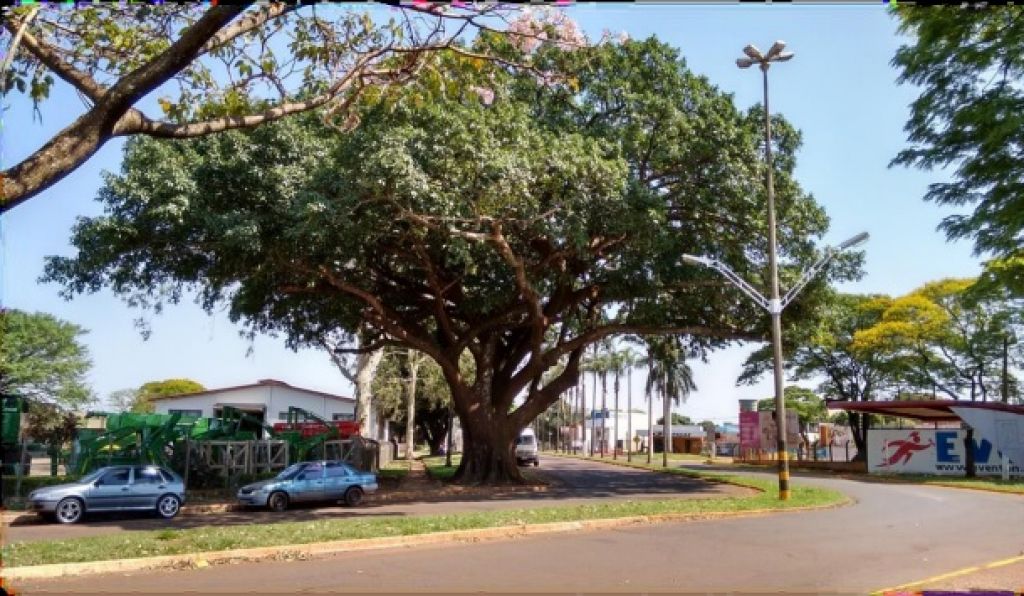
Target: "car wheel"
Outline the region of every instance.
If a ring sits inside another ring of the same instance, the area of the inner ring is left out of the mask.
[[[84,512],[84,507],[81,500],[73,497],[62,499],[58,504],[55,512],[57,521],[64,524],[73,524],[79,522],[83,516]]]
[[[344,501],[347,506],[352,507],[357,506],[362,502],[364,493],[362,489],[358,487],[351,487],[344,493]]]
[[[533,462],[534,467],[540,466],[539,465],[539,459],[535,459]]]
[[[268,499],[267,504],[269,509],[278,512],[284,511],[288,508],[289,500],[286,493],[279,491],[271,494]]]
[[[165,519],[170,519],[175,517],[180,511],[180,500],[177,496],[168,494],[161,497],[157,503],[156,511],[159,516]]]

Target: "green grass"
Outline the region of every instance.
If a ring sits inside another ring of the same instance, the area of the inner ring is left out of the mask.
[[[390,479],[398,481],[404,479],[409,473],[409,463],[405,461],[393,461],[387,464],[378,471],[377,475],[379,479]]]
[[[437,532],[595,519],[609,519],[645,515],[674,514],[703,514],[835,505],[847,500],[840,492],[814,487],[794,486],[790,500],[780,503],[773,480],[671,469],[667,472],[754,488],[762,492],[749,496],[697,499],[631,500],[594,504],[476,512],[443,515],[327,520],[141,532],[132,532],[56,541],[18,542],[3,546],[3,564],[12,567],[158,556],[246,548],[303,544],[337,540],[413,535]],[[642,463],[631,467],[646,468]]]
[[[864,479],[885,482],[920,484],[975,489],[1024,495],[1024,478],[1017,478],[1005,481],[995,478],[990,479],[953,477],[942,477],[918,475],[872,475]]]
[[[453,477],[459,466],[461,461],[461,454],[452,454],[452,466],[446,466],[446,456],[434,456],[421,458],[428,474],[434,478],[443,481],[448,481]]]

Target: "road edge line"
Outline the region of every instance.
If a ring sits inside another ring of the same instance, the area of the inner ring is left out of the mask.
[[[888,593],[902,591],[934,582],[970,574],[973,573],[997,568],[1024,561],[1024,554],[998,560],[989,563],[962,568],[954,571],[929,577],[924,579],[906,583],[893,587],[872,591],[870,596],[881,596]]]

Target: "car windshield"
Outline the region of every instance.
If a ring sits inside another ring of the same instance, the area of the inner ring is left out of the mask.
[[[297,463],[299,464],[294,464],[288,467],[279,474],[276,478],[278,480],[288,480],[292,479],[302,470],[306,467],[306,463]]]
[[[516,445],[532,445],[534,442],[534,437],[531,435],[527,435],[525,436],[521,436],[517,438]]]

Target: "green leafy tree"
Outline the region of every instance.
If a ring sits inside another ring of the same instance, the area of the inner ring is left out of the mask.
[[[424,358],[417,368],[417,381],[415,387],[415,406],[413,425],[427,443],[432,455],[440,454],[449,429],[449,418],[451,403],[450,392],[441,369],[436,363]],[[411,371],[407,350],[386,349],[373,382],[372,391],[382,414],[398,425],[400,432],[406,431],[408,423],[408,394]],[[468,360],[463,362],[463,367],[472,367]]]
[[[692,425],[693,421],[690,417],[674,412],[673,412],[671,416],[671,425]],[[664,423],[664,417],[659,417],[655,423],[660,425]]]
[[[999,297],[979,296],[971,291],[977,281],[973,279],[945,279],[929,283],[891,302],[875,325],[857,332],[854,344],[858,349],[886,353],[903,367],[905,376],[920,393],[929,390],[941,392],[953,400],[969,396],[971,401],[998,398],[1004,381],[1002,363],[1006,338],[1013,334],[1013,323],[1017,310],[1011,303]]]
[[[180,395],[205,391],[205,386],[193,380],[181,378],[153,381],[145,383],[137,389],[134,401],[130,404],[130,411],[138,413],[152,413],[154,409],[152,398],[168,396]]]
[[[1024,173],[1024,162],[1020,158],[1020,148],[1024,141],[1024,89],[1019,83],[1024,74],[1024,7],[1014,6],[977,10],[954,6],[930,8],[901,6],[894,13],[900,22],[899,32],[912,40],[899,48],[892,62],[900,71],[899,82],[921,87],[921,94],[911,105],[911,114],[905,128],[910,145],[893,159],[893,165],[915,166],[924,169],[949,169],[950,181],[931,184],[924,198],[939,205],[954,207],[973,206],[973,212],[948,215],[940,226],[950,239],[973,239],[976,253],[992,255],[986,273],[1024,298],[1024,196],[1019,185]]]
[[[108,397],[107,404],[116,412],[128,412],[132,411],[133,407],[137,402],[139,393],[137,389],[129,388],[112,391]]]
[[[648,339],[646,391],[650,397],[655,393],[659,394],[664,403],[664,413],[660,423],[665,425],[665,419],[669,421],[663,433],[663,466],[668,466],[668,454],[672,448],[672,426],[675,422],[675,416],[670,416],[671,404],[685,402],[691,391],[697,389],[692,377],[692,370],[686,362],[685,345],[677,335]],[[650,436],[653,442],[653,433]]]
[[[554,15],[524,15],[515,19],[515,10],[501,5],[449,7],[421,6],[400,7],[389,21],[376,24],[365,10],[324,10],[312,5],[240,2],[210,7],[203,5],[136,5],[92,4],[72,10],[49,2],[6,9],[1,22],[8,39],[19,40],[4,49],[13,59],[10,69],[0,75],[3,92],[21,92],[33,100],[37,115],[57,79],[73,88],[86,106],[80,116],[20,162],[0,172],[0,214],[40,193],[85,162],[109,140],[116,137],[190,138],[261,125],[296,113],[326,108],[340,129],[348,129],[357,122],[349,108],[364,92],[388,93],[419,76],[436,79],[442,76],[428,64],[435,51],[459,52],[468,60],[483,61],[498,59],[507,67],[517,66],[510,58],[469,51],[460,39],[470,31],[485,30],[497,36],[492,24],[511,21],[511,36],[518,45],[577,44],[583,42],[579,31]],[[160,111],[148,114],[138,105],[142,98],[156,91]]]
[[[88,404],[94,399],[86,383],[85,376],[91,366],[87,349],[79,340],[87,331],[78,326],[45,313],[29,313],[14,309],[2,309],[0,313],[0,394],[20,395],[33,402],[55,405],[62,409],[71,409]]]
[[[72,237],[78,256],[49,259],[46,278],[63,284],[68,295],[109,286],[125,298],[149,305],[178,300],[193,287],[207,309],[226,302],[233,319],[247,323],[252,332],[282,332],[291,346],[313,344],[333,330],[367,334],[366,352],[384,345],[415,349],[440,365],[463,429],[465,449],[456,480],[463,482],[520,482],[513,454],[515,436],[578,380],[584,349],[595,342],[618,335],[685,334],[695,354],[741,340],[765,337],[766,319],[711,272],[678,264],[679,253],[707,252],[755,281],[766,271],[762,171],[758,166],[760,121],[756,113],[739,113],[729,97],[687,69],[675,50],[653,39],[572,51],[548,46],[531,57],[547,71],[566,73],[555,80],[435,52],[438,69],[448,74],[440,87],[418,80],[395,91],[395,98],[366,95],[358,107],[360,126],[345,135],[333,134],[313,115],[290,118],[257,128],[173,143],[140,138],[129,141],[121,174],[109,176],[101,195],[107,214],[79,222]],[[789,277],[817,255],[812,239],[828,227],[824,212],[796,183],[792,172],[800,135],[777,117],[779,159],[775,161],[784,272]],[[474,48],[522,60],[523,55],[502,36],[481,35]],[[831,276],[855,274],[855,260],[841,262]],[[543,373],[563,361],[562,375],[543,385]],[[464,375],[459,363],[465,353],[474,360],[474,375]]]
[[[784,391],[784,404],[787,411],[792,411],[797,414],[800,434],[805,444],[810,448],[811,444],[808,434],[809,424],[826,421],[827,417],[827,410],[824,400],[815,392],[809,389],[797,386],[785,386]],[[756,408],[760,411],[776,411],[775,397],[758,400]]]
[[[808,324],[793,328],[784,338],[785,363],[793,381],[823,379],[817,390],[828,399],[853,402],[872,401],[886,395],[898,382],[901,367],[883,350],[865,349],[854,344],[857,333],[878,323],[892,299],[885,296],[878,296],[832,293],[823,302],[816,317]],[[772,346],[768,345],[752,353],[745,363],[738,384],[752,384],[772,369]],[[872,423],[871,414],[850,413],[847,417],[858,453],[857,458],[864,459],[866,452],[866,434]]]

